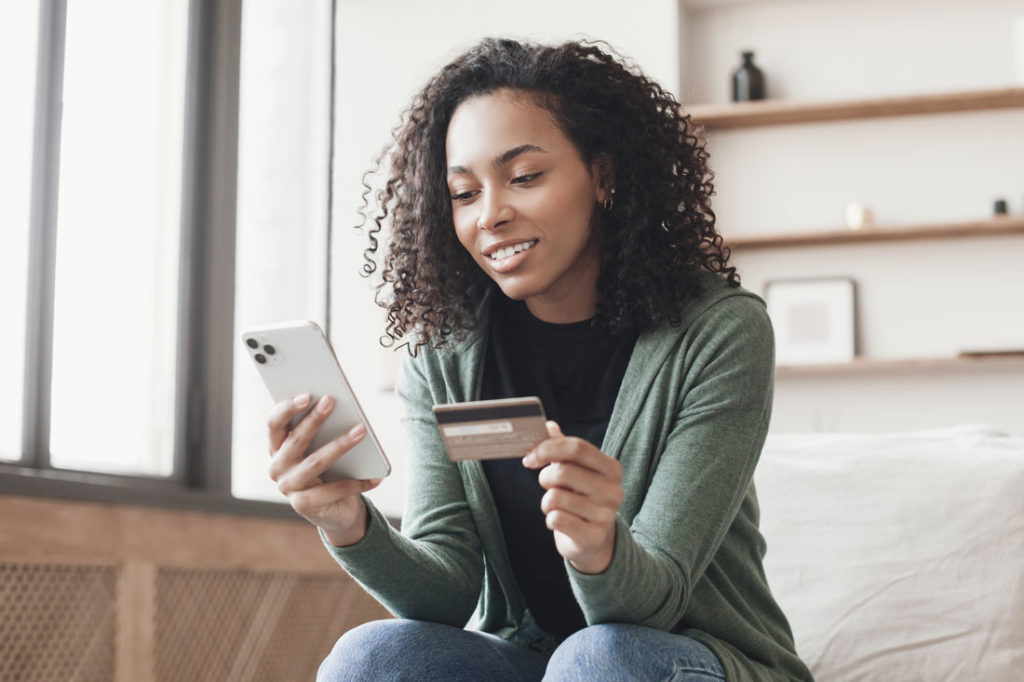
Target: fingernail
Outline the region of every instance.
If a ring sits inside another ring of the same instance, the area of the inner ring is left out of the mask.
[[[349,438],[353,439],[357,439],[362,437],[365,432],[365,428],[362,423],[358,423],[349,430],[347,434]]]
[[[536,459],[532,453],[530,453],[523,458],[522,462],[524,467],[530,467],[535,463]]]
[[[320,398],[317,404],[317,411],[325,414],[329,412],[331,408],[331,398],[325,395]]]
[[[307,405],[311,397],[308,393],[307,393],[294,397],[293,402],[294,406],[301,408]]]

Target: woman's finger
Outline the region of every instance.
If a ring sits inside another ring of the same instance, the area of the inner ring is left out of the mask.
[[[570,462],[591,470],[604,477],[614,481],[621,481],[621,466],[619,462],[605,454],[592,444],[581,438],[560,436],[549,438],[536,446],[523,460],[524,466],[535,469],[541,468],[555,462]]]
[[[272,456],[270,468],[270,476],[275,481],[287,471],[304,458],[309,447],[318,430],[333,409],[334,404],[333,399],[328,396],[323,396],[300,422],[294,428],[289,431],[277,450]]]
[[[334,462],[345,454],[365,437],[365,427],[360,423],[353,427],[345,434],[328,442],[291,467],[278,481],[278,490],[287,496],[293,492],[305,490],[316,485],[320,477]]]
[[[556,462],[543,468],[540,472],[538,478],[539,484],[546,489],[562,488],[590,498],[596,503],[614,506],[616,511],[621,504],[623,495],[621,485],[618,481],[609,479],[591,470],[572,463]]]
[[[577,556],[592,552],[600,548],[605,543],[610,529],[605,524],[595,524],[588,522],[572,513],[562,510],[554,510],[545,516],[546,525],[549,530],[566,535],[574,546],[572,553]],[[563,558],[572,559],[576,556],[567,556],[563,554]]]
[[[310,394],[306,393],[275,404],[268,417],[269,442],[270,454],[272,455],[277,451],[288,434],[288,425],[293,417],[308,407],[311,398]]]
[[[608,524],[614,521],[617,513],[617,506],[613,507],[608,504],[601,504],[596,502],[591,498],[563,488],[552,488],[546,492],[541,501],[541,510],[546,514],[556,510],[568,512],[580,518],[586,522],[602,524]]]

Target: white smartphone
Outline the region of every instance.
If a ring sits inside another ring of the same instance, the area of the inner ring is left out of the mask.
[[[289,400],[304,393],[311,394],[310,406],[292,420],[293,427],[313,408],[320,397],[327,395],[335,400],[335,408],[321,426],[307,452],[312,452],[328,442],[342,435],[360,421],[366,426],[366,436],[354,448],[340,457],[320,477],[328,482],[345,478],[365,480],[382,478],[390,474],[391,468],[386,456],[342,370],[326,336],[317,324],[307,319],[251,329],[242,334],[242,342],[275,402]]]

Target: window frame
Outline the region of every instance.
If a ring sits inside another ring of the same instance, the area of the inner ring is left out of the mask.
[[[235,498],[231,492],[232,395],[234,336],[235,246],[242,0],[191,0],[189,5],[182,182],[173,471],[168,477],[116,474],[53,468],[50,462],[49,448],[57,210],[60,165],[61,113],[67,0],[40,0],[29,246],[22,453],[18,462],[0,462],[0,494],[40,496],[285,518],[298,516],[287,503]],[[336,9],[331,2],[332,33]],[[333,65],[330,98],[333,107]]]

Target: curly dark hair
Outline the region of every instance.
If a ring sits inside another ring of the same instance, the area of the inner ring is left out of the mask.
[[[480,292],[493,284],[456,238],[446,177],[446,135],[453,112],[466,99],[500,90],[520,91],[549,112],[588,166],[601,154],[610,158],[616,191],[613,209],[599,218],[601,262],[595,327],[610,334],[637,331],[665,322],[678,323],[682,308],[701,292],[700,271],[720,272],[733,287],[740,284],[735,267],[728,266],[729,250],[716,230],[710,198],[714,192],[703,132],[674,97],[605,43],[582,41],[549,46],[488,37],[444,67],[415,97],[393,133],[393,138],[364,177],[362,223],[371,243],[364,253],[364,277],[377,271],[378,235],[387,221],[392,232],[376,297],[377,304],[387,309],[387,326],[382,345],[392,345],[412,330],[414,336],[409,351],[431,342],[436,348],[475,325],[474,305]],[[386,160],[388,177],[371,207],[368,176],[379,171]]]

